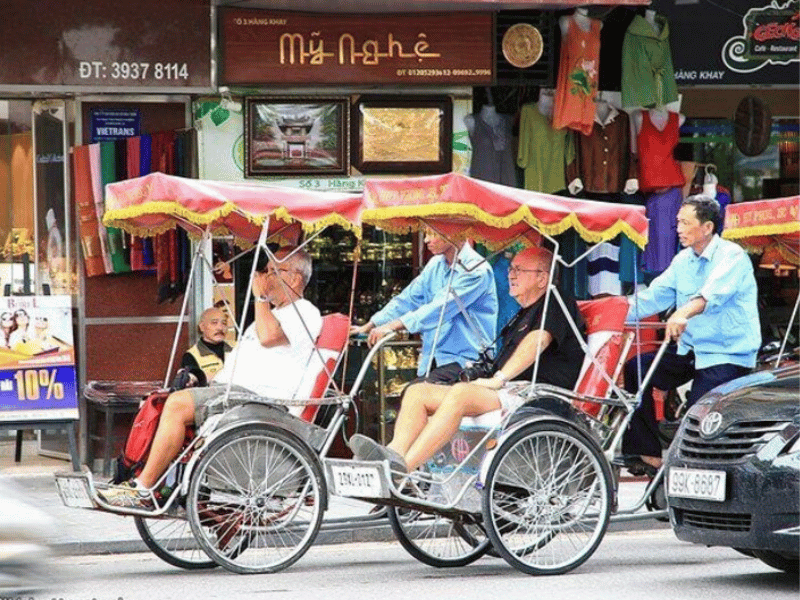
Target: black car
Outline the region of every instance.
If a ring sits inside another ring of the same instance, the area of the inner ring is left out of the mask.
[[[800,553],[800,363],[778,369],[758,372],[715,388],[694,405],[686,414],[666,457],[666,487],[671,523],[678,539],[711,546],[727,546],[754,557],[779,570],[797,573]]]

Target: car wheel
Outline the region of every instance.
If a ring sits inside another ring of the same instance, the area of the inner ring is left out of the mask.
[[[790,556],[767,550],[753,550],[754,556],[766,564],[776,569],[789,573],[798,574],[800,563],[800,557],[796,556]]]

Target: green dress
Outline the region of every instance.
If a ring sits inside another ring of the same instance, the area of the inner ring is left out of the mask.
[[[656,22],[660,27],[660,34],[656,32],[649,22],[641,16],[636,15],[627,30],[623,41],[622,56],[622,80],[621,84],[622,106],[626,108],[635,107],[651,108],[663,106],[678,99],[669,40],[669,26],[666,18],[660,15],[656,15]]]

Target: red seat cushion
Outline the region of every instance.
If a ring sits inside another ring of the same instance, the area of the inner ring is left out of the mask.
[[[603,398],[608,394],[610,383],[603,377],[602,372],[612,378],[619,361],[624,341],[623,332],[628,311],[628,302],[625,296],[611,296],[601,299],[578,302],[578,306],[586,324],[588,348],[598,363],[599,367],[587,356],[580,379],[575,389],[576,393]],[[577,400],[574,404],[580,409],[593,416],[597,415],[601,407],[599,403]]]
[[[583,301],[579,301],[577,304],[586,324],[586,331],[587,335],[600,331],[622,332],[628,312],[628,302],[625,296],[610,296],[602,299]]]
[[[333,375],[339,356],[343,351],[349,337],[350,321],[346,315],[338,313],[323,316],[321,330],[316,343],[316,348],[322,351],[327,351],[328,356],[325,361],[325,367],[318,375],[310,395],[311,398],[320,398],[325,392]],[[313,422],[320,406],[311,404],[306,406],[301,414],[301,419],[309,422]],[[329,355],[335,353],[334,357]]]

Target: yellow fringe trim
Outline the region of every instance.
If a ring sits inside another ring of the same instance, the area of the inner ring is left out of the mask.
[[[722,237],[726,239],[737,240],[744,238],[757,236],[766,237],[776,235],[782,235],[790,233],[800,232],[800,221],[758,225],[748,227],[725,229],[722,233]]]
[[[179,218],[205,229],[214,222],[239,210],[235,204],[228,202],[212,211],[199,213],[170,201],[156,201],[134,206],[107,210],[102,218],[105,227],[116,227],[138,237],[148,237],[162,233],[174,228]],[[353,223],[341,215],[333,213],[312,221],[306,221],[294,218],[285,207],[279,207],[269,215],[259,215],[240,213],[250,222],[260,227],[268,217],[290,223],[298,220],[306,233],[313,233],[332,225],[338,225],[354,233],[358,239],[362,236],[360,224]],[[158,225],[146,227],[137,225],[131,220],[147,215],[160,216],[166,220]],[[223,226],[212,228],[213,235],[228,235],[231,233]],[[237,237],[237,241],[253,244],[254,240],[242,240]]]
[[[389,222],[395,218],[415,218],[420,219],[445,216],[466,216],[486,225],[500,229],[506,229],[521,222],[526,223],[535,229],[551,236],[557,235],[571,228],[576,230],[584,241],[592,243],[612,240],[620,234],[624,235],[639,247],[643,249],[647,243],[647,234],[641,234],[627,222],[619,220],[613,225],[600,232],[590,230],[583,225],[575,213],[570,213],[559,222],[547,224],[535,217],[527,206],[521,206],[514,212],[506,216],[496,216],[485,212],[475,205],[462,203],[433,203],[431,204],[386,207],[365,209],[362,215],[362,221],[394,233],[406,233],[423,225],[414,226],[410,225],[401,226],[393,225]],[[474,231],[474,227],[465,224],[465,230]]]

